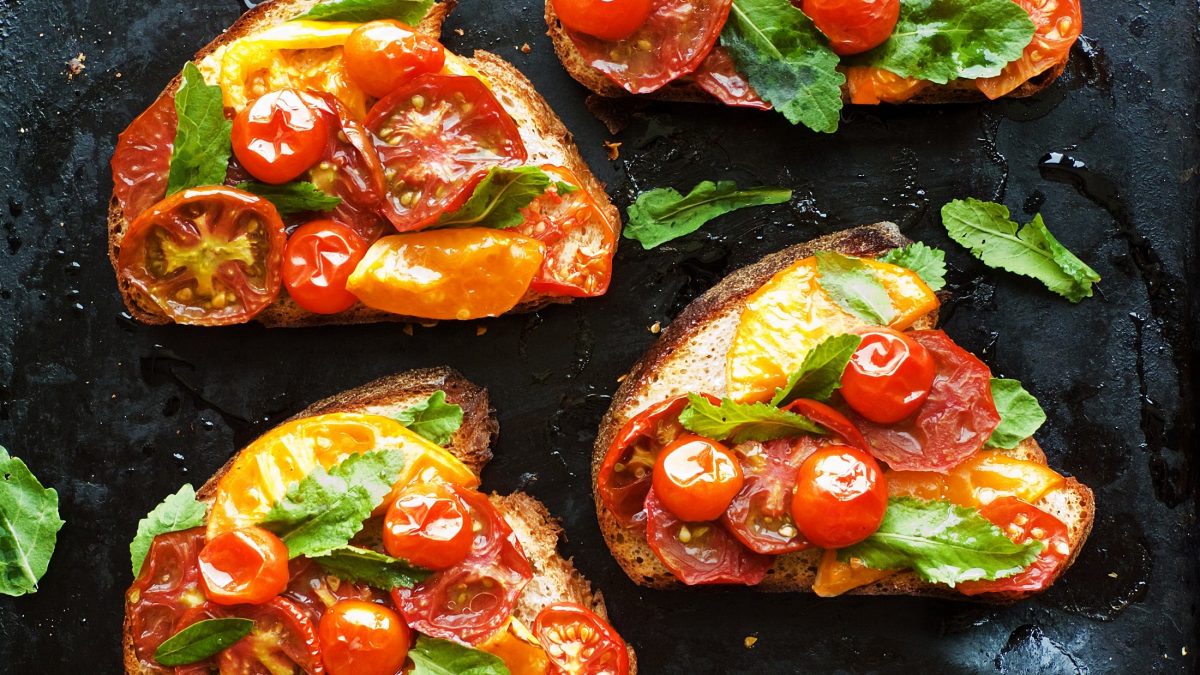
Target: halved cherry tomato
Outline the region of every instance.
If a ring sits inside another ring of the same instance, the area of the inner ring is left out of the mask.
[[[445,62],[444,48],[438,41],[397,20],[381,19],[362,24],[349,35],[344,46],[345,67],[352,80],[370,95],[379,98],[385,97],[420,74],[440,72]]]
[[[834,52],[843,56],[865,52],[885,42],[894,31],[899,17],[900,0],[803,0],[801,5],[804,12],[830,41],[830,45]]]
[[[589,609],[578,604],[563,602],[547,606],[540,611],[535,619],[534,632],[550,657],[555,672],[564,675],[627,675],[630,670],[628,651],[623,640],[610,624]]]
[[[431,225],[442,213],[452,212],[466,202],[475,187],[492,166],[521,164],[528,157],[515,122],[489,89],[476,77],[428,74],[419,76],[381,100],[371,109],[366,126],[377,137],[376,148],[384,167],[389,186],[387,215],[398,231],[405,232]]]
[[[130,222],[165,196],[173,144],[177,126],[177,116],[172,93],[163,93],[119,135],[111,162],[114,194],[126,220]]]
[[[652,488],[647,494],[645,504],[647,541],[657,557],[679,580],[688,585],[727,584],[755,585],[762,581],[771,565],[774,557],[755,553],[744,546],[718,522],[686,523],[667,510]]]
[[[728,51],[717,44],[702,63],[689,77],[697,86],[727,105],[763,110],[768,110],[773,107],[761,98],[748,82],[744,75],[737,71],[736,65]]]
[[[129,282],[178,324],[223,325],[248,321],[276,300],[281,284],[280,265],[286,237],[281,219],[271,202],[247,192],[222,186],[185,189],[159,202],[132,222],[119,245],[118,267],[122,280]]]
[[[644,409],[625,422],[614,437],[597,476],[597,491],[603,504],[623,526],[631,528],[640,527],[644,521],[644,504],[652,483],[653,470],[660,450],[685,432],[678,421],[679,414],[689,401],[687,395],[680,395]],[[710,394],[700,394],[715,405],[720,400]]]
[[[565,168],[544,164],[541,168],[553,181],[547,192],[533,200],[522,212],[524,220],[514,231],[541,241],[546,245],[545,258],[530,286],[530,291],[574,297],[593,297],[605,294],[611,277],[612,260],[616,249],[619,225],[608,218],[574,174]],[[558,181],[576,187],[575,191],[559,193]]]
[[[144,671],[152,673],[163,672],[152,656],[161,643],[192,623],[207,618],[214,618],[219,608],[204,597],[197,557],[205,543],[204,528],[197,527],[187,530],[161,534],[154,538],[137,577],[126,594],[126,607],[127,623],[135,654]]]
[[[805,459],[827,441],[810,436],[802,436],[797,438],[772,440],[764,443],[753,441],[740,444],[733,449],[739,460],[745,479],[743,488],[733,500],[720,519],[728,531],[752,551],[763,554],[776,555],[806,549],[808,544],[801,535],[791,515],[791,501],[798,469]]]
[[[976,86],[990,99],[996,99],[1014,90],[1032,78],[1053,67],[1066,59],[1072,46],[1081,33],[1082,27],[1080,0],[1013,0],[1028,12],[1035,26],[1034,37],[1019,59],[1011,62],[996,77],[976,79]]]
[[[317,675],[325,672],[321,658],[319,640],[315,626],[302,608],[282,597],[274,597],[262,605],[231,607],[225,614],[253,620],[255,624],[250,634],[218,654],[217,659],[220,673],[239,674],[280,673],[293,673],[297,671]]]
[[[911,98],[917,93],[928,86],[931,82],[901,76],[886,70],[869,66],[846,66],[842,68],[846,78],[846,84],[851,104],[877,105],[882,102],[891,103],[901,103]]]
[[[206,595],[212,601],[223,605],[242,604],[260,604],[283,592],[289,581],[287,546],[275,534],[258,527],[247,527],[222,533],[208,542],[200,552],[198,560]]]
[[[974,581],[961,583],[957,588],[966,595],[996,592],[1029,592],[1042,590],[1049,586],[1060,573],[1071,553],[1067,526],[1057,518],[1028,503],[1014,497],[1003,497],[995,500],[980,510],[981,515],[997,525],[1009,539],[1016,543],[1026,543],[1034,540],[1043,542],[1045,546],[1033,563],[1023,571],[1013,576],[989,581]]]
[[[330,131],[323,116],[301,93],[290,89],[283,89],[266,93],[244,109],[234,118],[231,136],[232,149],[239,162],[252,176],[266,183],[281,184],[296,178],[315,164],[320,158],[327,144]]]
[[[840,445],[830,445],[816,451],[801,466],[796,477],[796,490],[792,503],[792,516],[804,537],[817,546],[824,548],[842,548],[861,541],[878,529],[886,510],[888,494],[885,479],[878,465],[870,455],[856,448]]]
[[[357,303],[357,298],[346,289],[347,280],[368,250],[369,244],[350,228],[333,220],[320,220],[305,224],[291,234],[284,251],[282,276],[289,295],[296,303],[310,312],[328,314],[344,311]]]
[[[383,234],[389,224],[383,215],[385,199],[388,189],[380,160],[375,149],[373,140],[360,123],[353,119],[350,112],[330,93],[314,93],[309,96],[319,101],[328,126],[336,132],[331,133],[321,159],[306,173],[306,179],[328,194],[339,197],[341,201],[328,216],[348,226],[369,243]]]
[[[864,451],[870,451],[870,447],[863,435],[854,424],[844,415],[837,410],[826,404],[810,399],[796,399],[781,409],[802,415],[837,435],[848,444]]]
[[[403,667],[413,640],[412,632],[397,613],[390,609],[377,604],[360,600],[342,600],[330,607],[319,620],[318,631],[321,657],[326,670],[331,675],[396,675]]]
[[[501,658],[511,675],[549,675],[552,666],[546,650],[527,626],[513,615],[505,625],[483,641],[475,645],[475,648]]]
[[[365,305],[396,314],[422,318],[464,320],[499,315],[513,308],[525,294],[544,257],[544,245],[535,239],[507,231],[487,228],[449,228],[384,237],[374,243],[347,282],[347,289]]]
[[[729,449],[716,441],[688,433],[661,450],[654,466],[652,484],[662,503],[670,512],[684,521],[695,522],[714,520],[720,517],[743,486],[744,479],[737,459]]]
[[[553,0],[554,11],[561,23],[569,30],[606,40],[620,40],[629,36],[646,22],[650,14],[653,4],[651,0]]]
[[[840,391],[847,404],[865,418],[880,424],[895,423],[912,415],[928,397],[936,371],[932,357],[927,350],[913,339],[897,331],[882,326],[858,331],[862,340],[843,372]]]
[[[407,560],[417,566],[438,570],[450,567],[462,561],[470,552],[474,537],[472,530],[473,522],[467,505],[444,483],[415,484],[401,491],[389,508],[384,522],[383,533],[384,547],[390,555]]]

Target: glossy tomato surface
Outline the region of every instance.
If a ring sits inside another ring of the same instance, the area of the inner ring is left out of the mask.
[[[403,668],[414,637],[410,629],[395,611],[377,604],[360,600],[342,600],[331,606],[320,619],[318,630],[321,657],[326,670],[331,675],[395,675]]]
[[[470,553],[474,540],[472,516],[466,503],[445,483],[424,483],[410,486],[401,491],[388,509],[383,527],[383,544],[389,555],[406,560],[420,567],[437,570],[448,568],[462,561]]]
[[[716,45],[696,70],[689,76],[692,82],[724,104],[761,110],[768,110],[773,107],[761,98],[749,83],[745,76],[739,72],[729,52],[720,45]]]
[[[1043,590],[1049,586],[1059,574],[1071,555],[1070,542],[1066,525],[1052,515],[1015,497],[1001,497],[981,509],[981,515],[997,525],[1014,543],[1043,542],[1044,548],[1032,564],[1022,572],[1010,577],[989,581],[964,582],[957,587],[960,591],[968,595],[997,592],[1034,592]]]
[[[321,158],[331,131],[319,109],[308,95],[289,89],[283,89],[264,94],[241,111],[233,120],[231,139],[232,150],[239,162],[252,176],[265,183],[280,184],[293,180],[309,169]]]
[[[445,62],[445,51],[440,42],[393,18],[366,22],[354,29],[347,39],[344,48],[344,60],[346,69],[353,81],[370,95],[379,98],[386,96],[419,75],[440,72]]]
[[[882,327],[876,327],[859,331],[862,341],[850,359],[842,375],[840,393],[850,407],[868,420],[881,424],[890,424],[907,418],[917,410],[929,395],[936,371],[933,358],[923,346],[903,333]]]
[[[347,280],[368,250],[370,244],[346,225],[330,220],[307,222],[291,234],[284,249],[282,272],[283,282],[289,296],[304,309],[319,314],[332,314],[348,309],[357,303],[357,298],[346,289]]]
[[[865,451],[870,451],[870,445],[854,423],[838,410],[824,403],[810,399],[800,398],[787,404],[781,409],[799,414],[818,424],[842,439],[845,443]]]
[[[856,448],[842,445],[830,445],[816,451],[802,463],[796,477],[796,488],[792,503],[792,516],[804,537],[814,545],[824,548],[842,548],[858,542],[875,532],[882,521],[887,505],[888,494],[885,479],[878,465],[870,455]]]
[[[388,187],[383,172],[383,167],[376,152],[372,137],[337,98],[330,94],[315,94],[328,125],[336,131],[330,135],[321,158],[303,177],[328,194],[338,197],[341,201],[327,216],[348,226],[368,242],[376,239],[387,229],[388,223],[383,214]]]
[[[287,546],[273,533],[258,527],[248,527],[222,533],[209,541],[199,553],[198,561],[206,596],[212,601],[224,605],[247,604],[260,604],[283,592],[289,581]]]
[[[927,81],[904,77],[883,69],[866,66],[847,66],[842,69],[846,77],[846,84],[851,104],[876,105],[882,103],[903,103],[931,84]]]
[[[661,450],[654,466],[652,482],[653,488],[664,506],[674,515],[684,521],[695,522],[714,520],[721,516],[742,487],[744,480],[737,458],[727,447],[717,441],[692,434],[685,434]]]
[[[177,126],[177,115],[172,94],[164,93],[157,98],[152,105],[130,123],[118,138],[111,162],[113,192],[127,221],[131,221],[165,196],[169,173],[170,160]]]
[[[679,580],[688,585],[727,584],[757,585],[765,577],[774,557],[755,553],[741,544],[719,521],[696,523],[684,522],[667,510],[652,489],[646,495],[646,536],[651,549],[659,559]]]
[[[245,605],[229,608],[225,615],[249,619],[255,622],[250,634],[218,654],[216,658],[221,675],[257,675],[269,673],[293,673],[298,671],[312,675],[318,675],[325,672],[321,658],[319,642],[315,625],[300,606],[282,597],[276,597],[260,605]]]
[[[630,671],[628,651],[623,640],[610,624],[588,608],[575,603],[561,602],[544,607],[536,616],[533,631],[544,648],[557,672],[572,675],[627,675]]]
[[[788,439],[780,439],[764,442],[753,441],[740,444],[733,449],[739,460],[745,479],[743,488],[734,498],[722,516],[722,523],[741,543],[756,553],[774,555],[806,549],[808,544],[800,533],[791,514],[791,505],[798,469],[806,458],[828,441],[809,436]]]
[[[839,55],[849,55],[867,51],[885,42],[895,29],[899,16],[900,0],[803,0],[801,6],[804,13],[810,17],[818,29],[829,38],[831,48]]]
[[[995,99],[1009,93],[1034,77],[1064,62],[1069,56],[1070,49],[1081,34],[1082,27],[1081,0],[1013,0],[1028,12],[1035,26],[1035,35],[1020,58],[1008,64],[998,76],[975,80],[976,85],[989,99]]]
[[[646,22],[654,4],[652,0],[553,0],[554,12],[565,28],[601,39],[617,41],[628,37]]]

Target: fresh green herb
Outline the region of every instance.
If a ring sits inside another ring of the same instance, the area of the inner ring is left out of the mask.
[[[1035,397],[1024,389],[1019,381],[1011,379],[992,378],[990,382],[992,395],[1001,419],[999,425],[995,428],[987,442],[986,446],[1007,449],[1013,449],[1023,440],[1032,436],[1048,418]]]
[[[788,0],[734,0],[720,41],[732,56],[739,72],[744,73],[755,91],[794,124],[802,124],[818,132],[832,132],[837,130],[843,103],[841,88],[846,79],[837,69],[839,58],[828,46],[828,41],[815,27],[809,18]]]
[[[501,229],[516,226],[523,222],[521,211],[535,199],[544,194],[551,183],[551,177],[537,166],[521,166],[516,168],[492,167],[476,187],[467,202],[453,213],[444,214],[435,225],[439,227],[488,227]]]
[[[371,550],[353,546],[345,546],[318,557],[310,558],[327,572],[341,579],[353,582],[364,583],[386,591],[401,587],[409,588],[427,577],[429,572],[411,565],[406,561]]]
[[[892,35],[885,43],[851,62],[881,68],[903,76],[943,84],[959,78],[972,79],[996,76],[1010,62],[1019,58],[1034,36],[1034,26],[1027,11],[1011,0],[901,0],[899,21]]]
[[[318,467],[302,480],[290,486],[282,498],[272,507],[260,525],[278,534],[288,547],[290,559],[298,556],[317,557],[345,546],[361,528],[364,521],[389,492],[405,461],[405,455],[397,450],[380,450],[353,455],[328,470]]]
[[[13,457],[0,446],[0,545],[0,594],[18,596],[36,592],[38,580],[45,574],[55,547],[58,532],[65,522],[59,517],[59,502],[57,492],[52,488],[45,488],[19,458]]]
[[[438,389],[426,399],[394,414],[396,419],[412,431],[438,445],[446,445],[456,431],[460,428],[463,421],[463,410],[459,405],[446,402],[446,393]]]
[[[196,494],[191,484],[185,484],[174,494],[167,497],[139,522],[136,535],[130,544],[130,551],[133,575],[138,576],[154,539],[157,535],[198,527],[204,524],[207,510],[206,505],[196,500]]]
[[[926,581],[954,585],[963,581],[999,579],[1019,573],[1036,559],[1045,544],[1038,541],[1017,544],[1008,539],[998,527],[985,518],[975,509],[955,505],[945,501],[929,501],[906,497],[890,498],[882,523],[877,531],[859,543],[838,551],[838,556],[843,562],[855,557],[868,567],[875,569],[911,569]]]
[[[1046,227],[1040,215],[1036,215],[1032,221],[1021,227],[1011,220],[1009,211],[1004,205],[971,199],[953,201],[945,205],[941,212],[944,224],[951,238],[971,250],[972,254],[991,267],[998,268],[1037,279],[1053,291],[1073,302],[1092,296],[1092,285],[1100,280],[1100,276],[1056,240]]]
[[[186,627],[160,644],[154,654],[154,659],[160,665],[170,667],[186,665],[202,661],[226,649],[250,633],[254,626],[254,621],[246,618],[217,618],[198,621]]]
[[[918,274],[930,289],[934,291],[941,290],[945,285],[946,268],[944,251],[930,247],[920,242],[915,242],[904,247],[892,249],[879,258],[880,261],[904,267]]]
[[[628,209],[628,224],[623,232],[626,237],[637,240],[648,250],[693,232],[714,218],[745,207],[785,203],[791,199],[792,192],[788,189],[763,187],[740,190],[733,181],[702,181],[685,196],[672,188],[656,188],[640,194]]]
[[[435,0],[325,0],[313,6],[310,10],[291,19],[298,19],[331,21],[364,22],[380,19],[395,19],[412,26],[418,25],[427,14]]]
[[[785,411],[766,403],[737,403],[727,398],[722,400],[719,406],[711,403],[704,397],[694,394],[688,394],[689,403],[681,412],[679,420],[684,427],[693,432],[716,440],[727,440],[737,443],[748,441],[763,441],[806,434],[824,434],[824,430],[806,417],[793,412]]]
[[[509,675],[510,671],[501,659],[494,655],[447,640],[420,635],[408,654],[414,665],[413,670],[407,675]]]
[[[256,182],[244,182],[237,184],[238,188],[265,198],[273,204],[281,216],[305,212],[329,212],[341,203],[341,198],[324,192],[311,182],[295,181],[279,185],[275,185]]]
[[[799,398],[806,398],[824,401],[830,397],[833,391],[840,387],[842,375],[850,359],[861,343],[861,337],[850,334],[844,334],[827,338],[809,351],[798,369],[790,375],[786,384],[778,389],[769,403],[773,406],[783,406]]]
[[[869,266],[859,259],[831,251],[819,251],[815,254],[818,266],[818,284],[840,307],[866,322],[878,325],[887,325],[895,316],[895,309],[887,291]]]
[[[225,118],[222,91],[218,85],[206,85],[202,75],[194,63],[189,62],[183,68],[182,81],[174,100],[178,120],[169,167],[167,196],[191,187],[222,184],[225,179],[231,148],[231,122]]]

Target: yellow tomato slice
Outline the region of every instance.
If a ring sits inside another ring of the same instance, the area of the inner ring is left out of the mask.
[[[947,498],[954,503],[985,506],[998,497],[1013,496],[1029,503],[1036,503],[1044,494],[1062,485],[1066,481],[1062,476],[1048,467],[1036,462],[1014,458],[1001,452],[991,451],[982,451],[956,467],[949,477]]]
[[[528,628],[514,616],[509,619],[508,623],[485,641],[477,645],[478,649],[495,655],[503,661],[512,675],[547,675],[550,671],[549,658],[540,643]]]
[[[858,587],[869,584],[894,574],[894,570],[878,570],[865,567],[853,559],[846,562],[838,561],[837,550],[825,550],[820,561],[812,591],[820,597],[833,597]]]
[[[914,471],[895,471],[887,470],[885,476],[889,497],[906,496],[927,500],[943,500],[948,499],[948,483],[946,475],[934,472]]]
[[[739,402],[768,400],[777,388],[785,384],[788,376],[798,367],[809,350],[828,337],[849,332],[866,324],[844,310],[817,284],[818,272],[816,258],[808,257],[781,271],[748,298],[727,356],[728,395]],[[937,297],[915,272],[898,266],[873,260],[863,259],[888,292],[897,314],[889,326],[901,331],[939,306]]]
[[[240,454],[229,469],[218,481],[209,514],[207,533],[209,539],[227,530],[248,526],[260,522],[276,501],[283,496],[290,485],[302,479],[318,466],[329,468],[354,454],[383,449],[398,449],[406,455],[406,461],[392,491],[398,490],[412,482],[441,481],[469,487],[476,487],[480,480],[468,467],[447,451],[410,431],[397,421],[384,416],[362,413],[335,413],[299,419],[277,427],[256,440]]]
[[[539,240],[502,230],[483,228],[462,228],[424,231],[383,237],[374,243],[348,280],[346,288],[368,306],[401,315],[434,319],[470,319],[499,315],[514,307],[525,293],[542,263],[545,247]]]

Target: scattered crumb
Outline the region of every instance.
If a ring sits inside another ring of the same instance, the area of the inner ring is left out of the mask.
[[[405,323],[403,328],[403,332],[407,335],[411,337],[414,333],[413,323]]]
[[[454,31],[456,35],[461,36],[465,35],[465,33],[464,29],[460,28],[455,28]]]
[[[628,375],[628,373],[620,375],[617,379],[617,383],[622,383],[627,379]]]
[[[660,333],[661,329],[661,322],[657,321],[649,327],[649,333],[656,334]]]
[[[1185,657],[1188,655],[1188,650],[1186,646],[1181,647],[1181,655]]]
[[[431,321],[417,322],[424,328],[432,328],[438,325],[439,322],[435,320]]]
[[[476,336],[481,336],[487,333],[487,327],[482,325],[476,326]]]
[[[610,161],[614,161],[619,158],[620,148],[623,144],[622,142],[608,141],[604,141],[602,144],[606,150]]]
[[[67,62],[67,75],[68,81],[73,80],[74,77],[81,74],[85,69],[86,56],[81,52],[75,57],[71,59]]]
[[[1111,572],[1107,575],[1111,578],[1118,578],[1118,576],[1119,576],[1117,572]]]
[[[745,637],[743,642],[746,649],[753,648],[757,641],[758,641],[758,637],[753,635]]]
[[[118,70],[115,74],[115,78],[119,79],[122,77],[122,73],[119,71]]]
[[[531,53],[532,49],[529,43],[524,43],[518,48],[523,54],[527,54]]]

